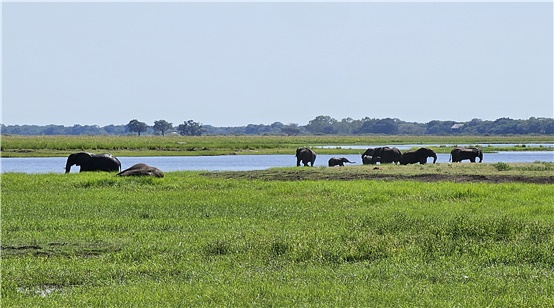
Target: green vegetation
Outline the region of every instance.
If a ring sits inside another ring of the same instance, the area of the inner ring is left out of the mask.
[[[269,125],[261,124],[248,124],[244,126],[230,127],[215,127],[211,125],[203,125],[192,120],[185,121],[180,125],[173,127],[172,123],[162,120],[154,121],[152,126],[134,119],[126,125],[110,125],[102,127],[95,125],[81,125],[77,124],[73,126],[53,125],[42,126],[32,125],[0,125],[3,134],[24,135],[126,135],[131,132],[144,133],[143,135],[163,134],[168,132],[191,136],[204,134],[211,135],[322,135],[364,135],[368,134],[399,135],[433,135],[437,136],[448,135],[524,135],[543,134],[550,135],[554,134],[554,119],[530,117],[528,120],[520,119],[500,118],[494,121],[477,119],[462,122],[434,120],[426,123],[407,122],[394,118],[387,118],[381,119],[365,117],[360,119],[344,118],[339,121],[331,116],[319,115],[304,126],[294,123],[286,125],[280,122],[275,122]]]
[[[485,152],[503,150],[523,150],[527,151],[538,150],[554,150],[554,148],[542,147],[527,147],[527,143],[552,143],[552,136],[492,136],[486,137],[478,136],[331,136],[193,136],[85,136],[2,136],[1,150],[3,157],[60,156],[66,156],[72,152],[78,151],[101,152],[109,152],[117,156],[146,156],[173,155],[177,156],[196,155],[260,154],[292,154],[298,146],[338,146],[334,148],[318,148],[316,153],[325,154],[358,154],[361,150],[341,148],[341,146],[351,145],[422,144],[434,144],[443,145],[433,148],[439,153],[450,153],[451,145],[462,144],[469,144],[482,146]],[[519,145],[514,147],[491,147],[487,144],[508,143]]]
[[[2,174],[2,224],[2,307],[129,306],[283,306],[506,307],[546,307],[554,305],[554,184],[458,182],[451,181],[427,182],[395,178],[381,180],[373,174],[395,175],[450,174],[452,179],[478,171],[488,177],[513,174],[521,177],[554,176],[552,163],[510,164],[510,170],[500,171],[490,164],[384,166],[376,171],[370,166],[335,168],[285,168],[248,172],[205,173],[197,172],[168,172],[164,178],[120,178],[108,173],[44,174]]]
[[[148,128],[148,126],[146,123],[138,121],[137,119],[133,119],[126,125],[129,132],[137,132],[137,136],[140,136],[142,132],[146,132]]]
[[[508,163],[499,162],[497,163],[493,164],[493,168],[494,167],[499,171],[506,171],[511,169],[511,168]]]
[[[514,163],[500,163],[491,164],[485,163],[449,163],[403,165],[386,164],[374,165],[363,165],[359,166],[351,165],[339,168],[332,168],[324,167],[314,168],[308,172],[300,172],[296,169],[276,168],[265,170],[248,171],[236,172],[237,171],[208,173],[204,176],[222,178],[243,179],[282,180],[363,180],[415,180],[429,182],[445,181],[460,182],[489,182],[493,183],[506,182],[545,183],[554,184],[554,162]]]

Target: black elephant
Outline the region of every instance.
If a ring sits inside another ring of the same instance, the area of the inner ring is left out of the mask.
[[[155,167],[153,167],[143,163],[138,163],[124,170],[117,174],[117,176],[153,176],[161,178],[165,176],[164,175],[163,172],[159,169]]]
[[[361,156],[363,161],[364,156],[370,156],[374,158],[370,160],[375,164],[378,160],[381,163],[399,163],[401,158],[402,154],[398,148],[392,147],[394,148],[386,147],[379,147],[375,148],[368,148]],[[377,157],[379,158],[377,161]]]
[[[483,153],[481,149],[480,148],[472,147],[456,147],[451,151],[450,160],[450,161],[455,162],[460,162],[463,160],[469,159],[473,164],[476,160],[476,157],[480,158],[479,159],[479,163],[481,163],[483,158]]]
[[[313,168],[313,165],[316,159],[316,153],[312,149],[306,148],[299,148],[296,150],[297,166],[300,166],[300,162],[302,162],[304,166],[308,166],[309,163]]]
[[[422,164],[426,164],[428,157],[432,157],[433,159],[433,164],[436,163],[437,157],[437,155],[435,151],[429,148],[420,148],[414,151],[406,151],[406,152],[402,154],[400,164],[402,165],[419,163]]]
[[[369,164],[375,164],[380,161],[380,157],[376,156],[362,155],[362,163],[366,165]]]
[[[65,169],[65,173],[70,173],[71,166],[75,165],[80,166],[80,172],[91,171],[100,171],[113,172],[121,170],[121,164],[119,160],[114,156],[110,154],[93,154],[85,152],[81,152],[75,153],[69,155],[67,160]]]
[[[355,163],[348,160],[347,158],[343,157],[339,158],[335,157],[329,159],[328,164],[329,167],[337,166],[344,166],[344,163]]]

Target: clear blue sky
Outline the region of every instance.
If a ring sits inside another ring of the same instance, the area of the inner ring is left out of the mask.
[[[279,3],[194,3],[180,2],[158,3],[27,3],[3,2],[2,10],[2,124],[110,125],[125,124],[135,118],[150,125],[161,118],[177,125],[188,119],[215,126],[241,126],[249,124],[293,123],[304,125],[319,115],[327,115],[339,120],[346,118],[396,118],[423,123],[433,120],[469,121],[474,118],[493,120],[502,117],[525,119],[532,117],[553,117],[553,4],[548,2],[528,3],[436,3],[386,3],[382,2],[338,3],[283,2]]]

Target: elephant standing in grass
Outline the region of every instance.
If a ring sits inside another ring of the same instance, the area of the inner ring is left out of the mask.
[[[306,148],[299,148],[296,150],[297,166],[300,166],[300,162],[302,162],[304,166],[308,166],[309,163],[313,168],[313,165],[316,159],[316,153],[312,149]]]
[[[364,156],[369,156],[374,157],[370,160],[374,165],[378,161],[381,163],[399,163],[402,155],[399,149],[394,147],[393,148],[387,147],[379,147],[377,148],[368,148],[361,156],[363,161]]]
[[[124,170],[117,174],[119,176],[153,176],[161,178],[165,176],[164,175],[163,172],[159,169],[155,167],[153,167],[143,163],[139,163],[134,165],[129,168]]]
[[[109,154],[93,154],[85,152],[81,152],[75,153],[69,155],[67,160],[65,169],[65,173],[70,173],[71,166],[75,165],[80,166],[80,172],[91,171],[102,171],[111,172],[120,171],[121,165],[120,161],[116,157]]]
[[[460,162],[463,160],[469,159],[473,164],[476,160],[476,157],[479,157],[479,163],[481,163],[483,158],[483,153],[481,149],[480,148],[472,147],[456,147],[452,151],[451,150],[450,161],[455,162]]]
[[[437,157],[437,156],[434,150],[427,148],[419,148],[418,150],[412,151],[408,151],[402,154],[400,164],[402,165],[419,163],[422,164],[426,164],[428,156],[433,158],[433,164],[436,163]]]
[[[330,158],[328,162],[329,167],[337,166],[344,166],[344,163],[355,163],[348,160],[347,158],[343,157],[339,158],[335,157],[331,158]]]

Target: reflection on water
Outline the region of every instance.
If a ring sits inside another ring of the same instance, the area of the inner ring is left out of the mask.
[[[217,156],[188,156],[166,157],[118,157],[122,164],[123,170],[137,163],[145,163],[158,168],[165,172],[182,170],[231,171],[262,170],[274,167],[288,167],[296,165],[296,157],[292,155],[239,155]],[[63,173],[66,161],[65,157],[47,158],[1,158],[1,172],[46,173]],[[550,151],[530,152],[512,151],[510,152],[485,153],[483,162],[487,163],[506,162],[532,162],[539,161],[554,162],[554,152]],[[360,155],[323,155],[319,154],[313,166],[327,166],[328,159],[334,156],[339,157],[345,157],[357,164],[361,164]],[[449,154],[438,154],[437,163],[447,163],[449,159]],[[71,172],[78,172],[79,167],[73,166]]]

